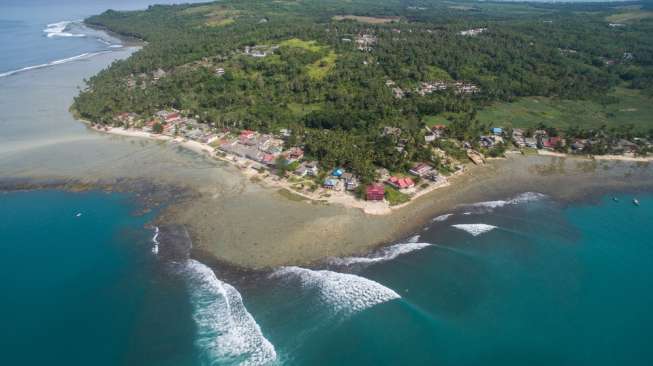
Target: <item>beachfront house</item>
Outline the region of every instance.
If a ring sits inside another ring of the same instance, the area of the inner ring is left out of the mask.
[[[341,179],[344,180],[345,184],[345,189],[349,191],[352,191],[358,188],[359,184],[358,179],[351,173],[346,173],[342,174]]]
[[[545,149],[553,150],[554,149],[558,146],[564,146],[565,142],[561,137],[557,136],[555,137],[551,137],[542,139],[542,147]]]
[[[324,188],[329,189],[336,190],[339,184],[339,180],[334,178],[326,178],[324,181],[323,186]]]
[[[425,175],[430,172],[433,168],[427,164],[425,163],[419,163],[415,165],[408,171],[413,175],[421,177]]]
[[[400,190],[407,189],[414,187],[415,185],[414,181],[409,177],[401,177],[391,176],[386,182],[390,185]]]
[[[286,155],[288,156],[286,157],[289,162],[292,162],[297,161],[302,159],[304,155],[304,151],[301,148],[297,147],[292,147],[292,148],[288,150],[288,151]]]
[[[384,193],[385,195],[384,186],[381,184],[373,184],[366,187],[366,199],[369,201],[380,201],[384,200]]]

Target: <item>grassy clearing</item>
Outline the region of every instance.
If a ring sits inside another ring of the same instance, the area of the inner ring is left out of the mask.
[[[424,117],[423,120],[427,126],[432,127],[432,126],[441,124],[446,126],[446,125],[450,124],[449,117],[452,117],[456,115],[456,113],[445,112],[447,113],[442,113],[438,115],[433,115]]]
[[[226,26],[234,23],[236,19],[230,18],[212,18],[214,19],[210,19],[205,22],[205,25],[211,27],[217,27]]]
[[[428,78],[431,80],[452,80],[451,76],[448,73],[448,72],[436,66],[433,65],[428,67]]]
[[[410,201],[410,196],[407,195],[390,186],[386,186],[385,189],[385,197],[388,201],[391,206],[397,205]]]
[[[610,96],[618,98],[618,102],[609,104],[602,104],[595,101],[560,100],[551,98],[539,97],[522,98],[512,103],[499,103],[479,111],[478,117],[480,121],[488,124],[528,128],[543,123],[553,126],[564,128],[570,126],[597,127],[605,124],[610,127],[626,124],[634,124],[636,128],[647,129],[653,127],[653,99],[642,94],[636,90],[617,88]]]
[[[317,42],[313,40],[309,41],[302,40],[297,38],[292,38],[279,43],[279,46],[284,46],[288,47],[301,48],[313,52],[320,52],[324,47],[317,44]]]
[[[322,109],[322,104],[308,104],[292,103],[288,103],[287,107],[292,114],[298,117],[302,117],[314,111]]]
[[[336,21],[349,20],[354,20],[362,23],[373,24],[383,24],[388,23],[397,22],[401,20],[401,18],[397,16],[383,17],[355,16],[357,15],[346,15],[342,16],[335,16],[331,18]]]
[[[613,23],[630,23],[640,21],[640,20],[653,17],[653,11],[627,11],[629,12],[618,13],[607,17],[606,20]]]
[[[324,57],[312,64],[307,66],[307,73],[309,77],[315,80],[323,80],[334,67],[337,57],[335,52],[332,51]]]

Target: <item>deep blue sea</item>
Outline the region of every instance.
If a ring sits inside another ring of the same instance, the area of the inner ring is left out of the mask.
[[[150,223],[157,213],[137,215],[141,208],[133,194],[94,191],[79,193],[45,190],[0,193],[0,365],[247,365],[270,364],[295,365],[653,365],[653,313],[653,195],[649,192],[596,193],[580,201],[560,202],[538,193],[520,193],[498,200],[453,208],[449,214],[434,218],[412,236],[362,257],[332,258],[319,268],[283,267],[231,284],[215,275],[211,269],[196,260],[166,261],[157,249],[160,238]],[[144,8],[148,1],[70,0],[5,0],[0,3],[0,79],[31,73],[34,67],[56,69],[62,63],[94,58],[95,54],[119,49],[120,41],[84,28],[77,20],[111,7],[121,9]],[[47,88],[50,77],[31,81],[42,99],[51,93],[55,102],[58,88]],[[19,118],[29,124],[30,100],[26,95]],[[0,125],[1,133],[29,134],[30,129],[12,132]],[[636,196],[641,206],[631,203]]]

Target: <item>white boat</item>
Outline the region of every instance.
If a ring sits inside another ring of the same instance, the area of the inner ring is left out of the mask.
[[[634,205],[639,206],[640,204],[638,200],[637,199],[633,199],[633,201],[632,201]]]

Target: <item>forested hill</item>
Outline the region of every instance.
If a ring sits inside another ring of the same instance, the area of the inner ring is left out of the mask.
[[[493,101],[508,101],[525,96],[602,100],[617,85],[651,91],[653,82],[653,19],[647,6],[638,3],[558,5],[546,4],[385,0],[322,0],[282,1],[228,0],[200,5],[152,6],[143,11],[127,12],[109,11],[87,19],[85,23],[148,41],[146,46],[127,60],[118,62],[88,81],[88,88],[76,98],[74,106],[83,118],[110,124],[120,112],[134,112],[145,117],[166,106],[180,109],[213,126],[247,128],[268,131],[289,126],[297,130],[310,129],[345,131],[357,136],[375,135],[383,125],[419,129],[425,117],[450,112],[473,123],[475,110]],[[617,18],[631,10],[644,16]]]

